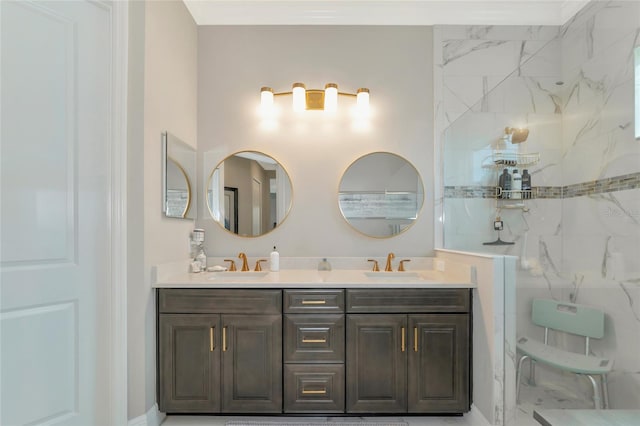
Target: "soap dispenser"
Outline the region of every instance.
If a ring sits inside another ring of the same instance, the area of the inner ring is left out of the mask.
[[[322,258],[318,265],[318,271],[331,271],[331,265],[327,259],[328,258]]]
[[[274,245],[273,250],[270,254],[270,270],[275,272],[280,270],[279,269],[279,254],[277,250],[276,249],[276,245],[275,247]]]

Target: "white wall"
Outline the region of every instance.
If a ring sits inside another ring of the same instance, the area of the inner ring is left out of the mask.
[[[143,415],[153,407],[156,401],[155,316],[155,301],[150,282],[151,267],[156,264],[187,258],[189,254],[188,237],[195,224],[191,220],[169,219],[163,216],[161,206],[161,135],[163,131],[168,131],[195,148],[197,137],[196,121],[197,97],[197,31],[195,23],[182,1],[131,2],[130,79],[130,135],[129,238],[130,252],[128,294],[128,364],[129,386],[128,415],[130,419]]]
[[[263,237],[247,239],[229,234],[210,218],[205,205],[201,203],[197,225],[205,229],[207,254],[211,256],[232,256],[243,250],[250,256],[266,256],[276,244],[282,256],[383,256],[392,251],[401,256],[429,255],[433,248],[433,153],[432,32],[430,27],[400,27],[246,26],[204,26],[199,28],[198,121],[199,181],[202,189],[213,167],[227,156],[241,150],[258,150],[270,155],[280,162],[288,172],[293,184],[293,202],[291,212],[282,225]],[[422,176],[426,194],[425,204],[417,221],[409,231],[389,239],[376,239],[364,236],[347,224],[341,216],[337,201],[338,186],[342,174],[355,159],[372,151],[389,151],[409,159]],[[352,99],[340,97],[338,115],[330,119],[316,111],[308,111],[296,118],[290,109],[291,97],[276,97],[276,105],[281,108],[278,128],[270,131],[262,127],[258,111],[261,86],[271,86],[276,92],[290,90],[293,82],[303,82],[310,88],[323,88],[327,82],[336,82],[341,91],[355,92],[358,87],[370,88],[372,117],[367,131],[354,129],[347,111],[354,103]]]

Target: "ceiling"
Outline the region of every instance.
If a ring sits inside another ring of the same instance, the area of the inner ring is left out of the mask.
[[[348,0],[183,0],[198,25],[457,25],[562,25],[578,11],[588,0],[391,0],[382,1]]]

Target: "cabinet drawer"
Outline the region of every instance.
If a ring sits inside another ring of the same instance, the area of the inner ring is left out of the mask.
[[[315,365],[293,364],[286,364],[284,370],[284,413],[343,413],[345,405],[344,382],[344,364]]]
[[[344,312],[344,290],[284,290],[284,313],[327,312]]]
[[[284,356],[285,362],[307,362],[311,363],[344,362],[344,326],[345,322],[344,314],[286,314],[284,321]]]
[[[352,313],[420,313],[443,312],[469,312],[470,306],[470,289],[438,289],[392,289],[360,290],[347,290],[347,312]]]
[[[208,313],[251,314],[280,314],[282,305],[281,290],[228,290],[206,289],[159,289],[158,302],[159,313]]]

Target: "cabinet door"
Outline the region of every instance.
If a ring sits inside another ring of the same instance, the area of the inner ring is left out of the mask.
[[[347,357],[346,361],[347,381],[347,413],[380,412],[389,413],[396,412],[406,412],[407,407],[406,390],[407,319],[406,315],[363,314],[359,315],[353,314],[347,316]]]
[[[216,341],[219,337],[220,327],[220,315],[162,314],[159,318],[159,360],[160,410],[164,412],[188,413],[193,412],[220,412],[220,357],[221,349]]]
[[[411,344],[408,350],[408,411],[413,413],[426,412],[444,413],[469,411],[469,316],[465,314],[427,314],[427,315],[409,315],[409,331]]]
[[[222,363],[223,378],[222,387],[222,412],[231,413],[280,413],[282,409],[282,315],[222,315],[223,332]]]

